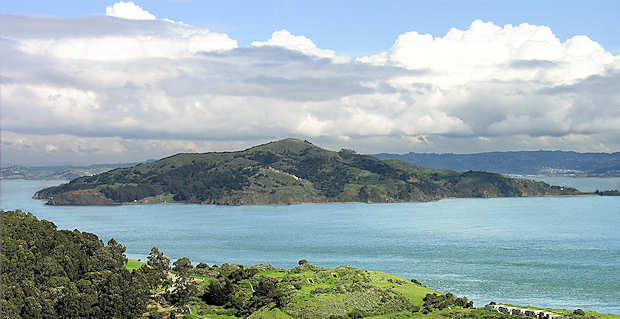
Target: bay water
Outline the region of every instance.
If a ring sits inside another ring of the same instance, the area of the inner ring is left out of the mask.
[[[113,238],[127,246],[127,256],[144,260],[152,246],[157,246],[173,260],[185,256],[195,262],[206,262],[210,264],[235,263],[250,265],[262,263],[289,268],[303,258],[314,264],[325,267],[348,265],[398,274],[409,279],[414,277],[430,288],[467,296],[479,306],[490,301],[544,307],[571,309],[579,308],[606,313],[620,314],[620,197],[601,197],[597,196],[478,199],[448,199],[435,202],[387,204],[310,204],[283,206],[245,206],[235,207],[173,204],[113,206],[45,206],[43,202],[30,198],[37,189],[62,183],[58,181],[1,180],[0,208],[4,210],[21,209],[53,222],[61,229],[77,229],[97,234],[104,241]],[[567,181],[572,187],[599,187],[596,181],[583,179]],[[603,180],[614,185],[615,180]]]

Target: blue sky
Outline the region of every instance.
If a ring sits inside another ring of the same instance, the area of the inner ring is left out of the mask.
[[[620,0],[603,1],[599,0],[583,1],[568,0],[560,1],[539,0],[505,1],[474,0],[462,1],[298,1],[254,1],[232,0],[227,1],[157,0],[158,1],[133,1],[159,18],[166,18],[191,24],[207,26],[214,30],[226,33],[238,41],[240,45],[246,46],[255,41],[267,39],[275,30],[286,29],[292,33],[309,37],[320,47],[329,48],[348,55],[357,56],[372,54],[389,48],[399,34],[413,30],[442,37],[451,27],[465,29],[476,19],[493,22],[498,25],[526,23],[549,26],[561,40],[577,35],[587,35],[615,54],[620,53]],[[42,14],[66,17],[81,17],[94,14],[103,14],[105,7],[111,5],[116,1],[85,0],[27,1],[3,1],[0,12],[6,14]]]
[[[0,39],[2,107],[0,111],[1,164],[78,164],[140,161],[185,152],[236,150],[280,138],[301,138],[330,149],[350,148],[362,153],[448,152],[457,153],[522,150],[569,150],[583,152],[620,152],[620,1],[189,1],[58,1],[5,1],[0,7]]]

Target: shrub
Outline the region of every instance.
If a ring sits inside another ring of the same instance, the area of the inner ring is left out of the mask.
[[[437,309],[441,310],[452,306],[456,306],[466,308],[472,308],[474,303],[470,301],[465,297],[457,297],[450,293],[443,295],[439,295],[432,293],[433,294],[428,294],[423,298],[425,308],[433,309]]]
[[[585,315],[585,312],[581,309],[577,309],[574,311],[573,312],[574,315],[583,316]]]
[[[308,263],[309,262],[305,259],[302,259],[298,261],[298,265],[300,265],[300,266]]]
[[[365,315],[365,313],[358,309],[354,309],[347,314],[348,318],[355,319],[363,318]]]
[[[410,281],[415,284],[421,286],[423,286],[423,284],[419,281],[416,279],[411,279]]]

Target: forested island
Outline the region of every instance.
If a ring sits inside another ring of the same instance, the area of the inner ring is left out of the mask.
[[[211,265],[204,263],[193,264],[188,258],[180,258],[171,264],[169,258],[154,246],[145,262],[126,259],[124,246],[111,238],[106,245],[94,234],[79,231],[59,230],[49,221],[37,219],[33,214],[18,211],[2,211],[1,216],[2,318],[271,318],[517,318],[524,317],[473,307],[471,300],[448,293],[435,291],[426,287],[416,279],[406,279],[395,275],[345,266],[331,269],[315,266],[302,259],[295,268],[286,270],[267,265],[244,266],[231,264]],[[550,310],[545,313],[571,318],[620,318],[616,316],[578,310]]]
[[[44,189],[35,193],[34,198],[47,200],[48,205],[113,205],[131,203],[193,203],[229,205],[315,203],[336,202],[406,202],[429,201],[452,197],[512,197],[580,194],[576,189],[554,186],[530,180],[510,178],[499,174],[475,171],[461,173],[449,170],[431,169],[396,160],[380,160],[371,156],[358,154],[351,150],[331,151],[317,147],[309,142],[295,139],[284,139],[236,152],[182,153],[159,160],[126,168],[121,168],[95,175],[79,177],[66,184]]]

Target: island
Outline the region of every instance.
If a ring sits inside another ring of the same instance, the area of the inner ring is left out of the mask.
[[[515,197],[569,195],[581,194],[576,189],[549,185],[542,182],[507,177],[501,174],[477,171],[458,172],[450,170],[431,169],[396,160],[382,160],[350,150],[331,151],[318,147],[307,141],[289,138],[260,145],[242,151],[232,152],[182,153],[155,161],[74,179],[68,183],[43,189],[34,194],[34,198],[46,200],[48,205],[113,205],[137,203],[190,203],[230,205],[285,204],[343,202],[370,202],[377,203],[430,201],[453,197]]]

